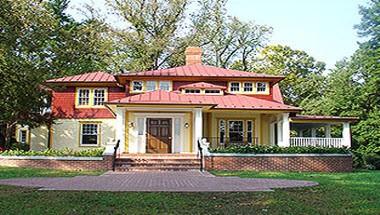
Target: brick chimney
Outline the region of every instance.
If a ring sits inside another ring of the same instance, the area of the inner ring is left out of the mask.
[[[202,49],[199,47],[187,47],[185,52],[186,58],[185,57],[186,65],[197,65],[202,64],[202,60],[201,57],[202,53]]]

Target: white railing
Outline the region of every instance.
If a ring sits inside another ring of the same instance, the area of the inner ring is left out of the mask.
[[[343,147],[343,138],[328,138],[308,137],[291,137],[290,140],[290,146],[299,146],[303,147],[307,146],[324,147],[339,148]]]

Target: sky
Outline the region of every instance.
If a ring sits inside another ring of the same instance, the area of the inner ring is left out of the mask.
[[[325,62],[328,68],[332,68],[336,62],[346,57],[350,57],[358,47],[357,42],[361,40],[353,26],[361,22],[358,10],[359,5],[365,5],[367,0],[229,0],[227,4],[227,14],[237,17],[244,21],[251,21],[261,25],[267,25],[273,27],[273,33],[271,37],[270,44],[278,44],[287,45],[295,49],[303,50],[312,56],[317,60]],[[104,0],[72,0],[69,11],[74,17],[79,17],[78,9],[85,3],[93,4],[97,8],[103,8]],[[115,20],[110,21],[115,23]]]

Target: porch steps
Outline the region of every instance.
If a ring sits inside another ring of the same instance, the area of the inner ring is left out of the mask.
[[[116,159],[116,171],[180,171],[195,170],[199,170],[200,166],[200,162],[196,155],[190,154],[192,155],[174,154],[146,154],[140,155],[128,154],[124,154]]]

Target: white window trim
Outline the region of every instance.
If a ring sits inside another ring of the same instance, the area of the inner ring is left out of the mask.
[[[240,93],[242,89],[241,88],[241,82],[239,82],[235,81],[237,82],[233,81],[231,82],[229,82],[229,92],[232,93]],[[239,90],[235,91],[233,91],[231,90],[233,82],[234,83],[238,83],[239,85]]]
[[[255,82],[255,94],[262,94],[264,95],[269,94],[269,83],[267,82]],[[258,84],[260,83],[264,83],[265,85],[265,91],[259,91],[257,90],[258,88]]]
[[[166,82],[170,85],[168,85],[169,87],[168,91],[172,91],[172,81],[168,80],[162,80],[164,81],[159,81],[158,84],[158,89],[162,90],[161,89],[161,83]]]
[[[103,123],[99,122],[80,122],[79,131],[79,140],[80,138],[79,146],[82,147],[99,147],[101,142],[101,130],[102,132],[101,125]],[[82,141],[82,129],[84,124],[97,124],[97,144],[95,145],[87,144],[83,144]]]
[[[93,88],[90,94],[92,93],[93,97],[92,95],[92,104],[91,102],[89,103],[93,105],[90,106],[97,107],[105,107],[104,104],[100,105],[95,105],[95,90],[104,90],[104,102],[105,104],[108,100],[108,89],[106,88]],[[91,96],[90,97],[91,99]]]
[[[255,83],[253,82],[242,82],[242,92],[246,94],[250,94],[254,93],[255,89],[254,91],[255,85]],[[246,91],[245,88],[245,84],[248,83],[252,85],[252,87],[251,91]]]
[[[145,81],[145,91],[148,92],[154,91],[158,89],[158,82],[156,81]],[[152,90],[148,90],[148,82],[154,83],[154,89]]]
[[[144,88],[145,84],[144,81],[140,80],[132,80],[130,83],[130,91],[133,93],[139,93],[144,92],[145,89]],[[142,86],[141,90],[134,90],[134,82],[141,82],[141,86]]]
[[[75,94],[76,94],[75,100],[76,107],[91,107],[91,88],[77,87],[76,90]],[[80,91],[82,91],[83,90],[88,90],[89,92],[89,96],[88,100],[89,98],[88,104],[80,104]]]

